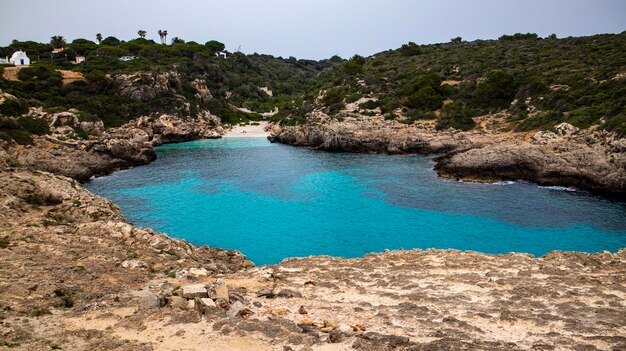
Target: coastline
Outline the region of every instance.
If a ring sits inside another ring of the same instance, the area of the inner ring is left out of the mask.
[[[624,347],[626,340],[615,337],[623,326],[626,262],[626,251],[587,253],[555,251],[541,257],[513,253],[500,255],[451,250],[395,250],[349,259],[321,256],[286,259],[278,265],[255,267],[239,252],[194,246],[148,229],[136,228],[125,221],[116,205],[90,193],[72,179],[38,170],[36,162],[11,166],[12,156],[0,151],[2,238],[9,242],[1,252],[0,274],[9,284],[0,285],[0,304],[11,308],[3,313],[2,335],[9,335],[6,345],[23,351],[58,343],[69,349],[115,348],[119,350],[191,348],[198,344],[212,344],[218,349],[238,347],[272,351],[277,345],[324,350],[324,345],[336,344],[336,349],[376,350],[380,349],[457,348],[488,350],[515,350],[557,345],[567,348],[583,344],[603,349]],[[120,169],[134,166],[117,160],[131,160],[130,155],[144,155],[154,144],[198,139],[203,132],[166,118],[168,129],[160,122],[148,126],[161,132],[150,139],[140,137],[145,129],[139,122],[113,131],[89,148],[79,146],[52,149],[63,162],[48,163],[56,173],[68,172],[64,164],[78,162],[87,155]],[[182,296],[187,286],[203,286],[213,290],[219,283],[227,286],[227,301],[214,300],[215,308]],[[21,150],[41,158],[51,141],[37,138],[39,151]],[[257,136],[245,129],[229,134],[233,137]],[[596,324],[596,318],[577,318],[580,314],[601,316],[606,324]],[[27,325],[35,321],[41,328],[29,331]],[[128,142],[120,149],[121,140]]]

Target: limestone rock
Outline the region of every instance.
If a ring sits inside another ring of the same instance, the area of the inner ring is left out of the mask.
[[[244,306],[241,302],[237,301],[236,302],[232,304],[227,312],[227,315],[232,318],[238,316],[240,311],[244,308]]]
[[[570,136],[578,132],[579,130],[580,129],[568,123],[564,122],[554,127],[556,134],[563,136]]]
[[[206,298],[208,297],[207,292],[207,290],[204,285],[189,285],[187,286],[183,286],[182,289],[182,296],[186,299],[202,298]]]
[[[206,269],[202,268],[190,268],[188,274],[189,275],[196,277],[206,277],[208,276],[208,272]]]
[[[228,302],[230,301],[230,297],[228,288],[223,280],[224,279],[217,279],[216,283],[213,286],[210,290],[211,290],[211,298],[216,299],[222,299]]]
[[[186,299],[182,297],[178,296],[171,296],[167,298],[168,304],[171,308],[183,309],[187,309],[188,303]]]
[[[204,308],[217,308],[217,306],[213,300],[209,298],[200,298],[202,299],[197,299],[198,305]]]

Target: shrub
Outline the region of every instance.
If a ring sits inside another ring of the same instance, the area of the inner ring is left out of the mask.
[[[378,101],[374,100],[369,100],[365,102],[360,104],[359,103],[359,108],[363,109],[372,110],[378,108],[380,104]]]
[[[27,131],[32,134],[40,135],[49,134],[50,130],[49,125],[42,119],[26,116],[24,117],[20,117],[17,121],[19,126]]]
[[[365,64],[365,60],[362,56],[356,55],[349,60],[344,64],[344,71],[349,75],[355,75],[359,74],[363,72],[363,65]]]
[[[413,42],[409,42],[409,43],[402,45],[400,49],[399,50],[402,55],[407,56],[413,56],[421,54],[421,49],[417,44]]]
[[[417,109],[426,110],[430,110],[430,111],[438,109],[442,106],[444,100],[443,96],[436,92],[434,88],[428,85],[421,88],[417,91],[407,97],[405,102],[405,106]]]
[[[470,111],[455,103],[451,103],[444,106],[436,127],[437,130],[441,130],[449,128],[452,128],[460,130],[468,130],[472,129],[475,125],[474,120],[470,116]]]
[[[16,99],[6,99],[3,104],[0,105],[0,114],[6,116],[16,116],[24,114],[28,112],[28,106],[24,103],[23,103]]]

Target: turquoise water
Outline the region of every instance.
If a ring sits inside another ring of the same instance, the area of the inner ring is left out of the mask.
[[[277,263],[286,257],[317,255],[356,257],[389,249],[430,248],[472,250],[489,253],[522,252],[541,255],[553,250],[595,252],[603,250],[615,251],[626,246],[626,204],[563,188],[547,188],[528,183],[506,182],[495,184],[462,183],[439,178],[432,169],[434,162],[428,157],[330,153],[270,143],[263,138],[227,138],[168,145],[158,148],[158,160],[151,164],[93,180],[85,185],[89,190],[110,199],[120,206],[127,219],[136,225],[149,227],[195,243],[241,251],[257,264]]]

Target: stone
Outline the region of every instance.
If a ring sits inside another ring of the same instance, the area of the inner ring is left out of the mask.
[[[337,328],[339,325],[340,324],[336,321],[332,320],[324,320],[323,322],[323,326],[325,327],[329,327],[333,329]]]
[[[200,298],[196,300],[199,307],[208,308],[217,308],[217,306],[215,302],[212,299],[208,298]]]
[[[563,136],[570,136],[573,134],[577,133],[580,129],[568,123],[564,122],[554,127],[554,130],[558,135]]]
[[[183,286],[182,289],[182,295],[185,299],[204,298],[208,297],[207,291],[205,287],[202,285],[191,285],[187,286]]]
[[[343,341],[346,337],[343,332],[342,332],[339,330],[334,330],[329,334],[328,339],[328,341],[331,343],[339,343]]]
[[[301,320],[300,323],[301,324],[309,326],[313,326],[315,324],[314,321],[308,318],[305,318]]]
[[[262,287],[257,293],[258,298],[259,297],[274,298],[275,296],[275,295],[271,289],[266,287]]]
[[[304,306],[302,305],[301,305],[298,311],[301,314],[308,314],[308,313]]]
[[[148,295],[150,296],[145,296],[140,298],[138,303],[139,307],[139,309],[145,310],[146,309],[152,309],[156,308],[161,307],[161,303],[159,297],[154,295]]]
[[[343,333],[344,334],[349,335],[353,333],[354,332],[353,328],[346,324],[343,323],[339,324],[339,325],[336,330],[337,330]]]
[[[230,306],[229,300],[228,302],[227,300],[220,298],[214,300],[216,305],[221,308],[224,309],[228,309]]]
[[[195,301],[193,300],[188,300],[187,303],[187,309],[195,309],[196,305],[195,306]]]
[[[226,301],[226,302],[230,302],[230,299],[229,292],[228,288],[223,280],[224,279],[217,279],[217,280],[212,289],[211,290],[212,292],[211,297],[215,299],[222,299]]]
[[[286,315],[288,314],[288,310],[284,309],[277,309],[272,312],[272,314],[277,315]]]
[[[126,260],[121,263],[121,266],[124,268],[135,269],[139,268],[143,268],[147,266],[146,263],[140,260],[134,259],[130,259],[132,260]]]
[[[188,275],[196,277],[207,277],[209,273],[208,272],[206,269],[202,268],[190,268],[188,274]]]
[[[187,307],[187,301],[185,298],[178,296],[171,296],[167,298],[168,304],[171,308],[186,309]]]
[[[232,318],[238,316],[240,311],[244,308],[244,306],[240,301],[236,301],[236,302],[232,304],[227,312],[227,315]]]
[[[281,289],[276,295],[277,297],[290,298],[301,298],[302,296],[300,293],[291,289]]]
[[[239,301],[245,304],[246,303],[245,298],[241,294],[231,291],[229,291],[229,299],[231,302],[238,301]]]

